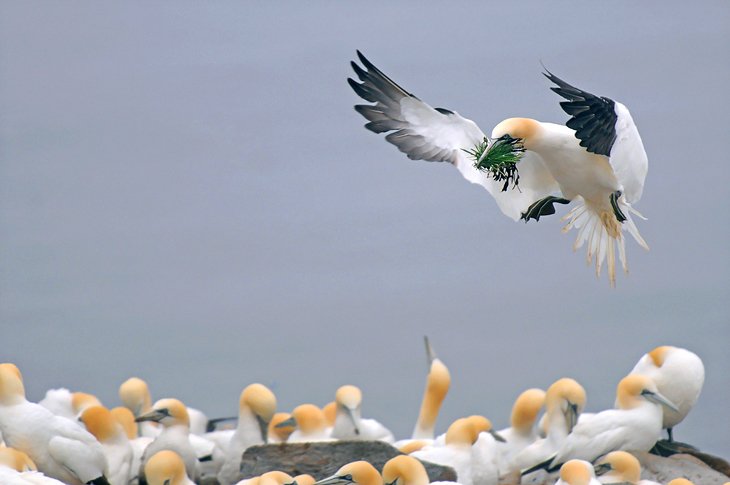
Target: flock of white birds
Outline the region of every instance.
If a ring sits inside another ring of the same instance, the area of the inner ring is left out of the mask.
[[[697,355],[685,349],[662,345],[643,356],[627,376],[617,384],[615,408],[595,413],[585,413],[586,391],[572,378],[561,378],[546,389],[528,389],[519,395],[512,409],[509,427],[495,431],[490,420],[477,414],[455,420],[441,436],[435,433],[437,417],[451,384],[450,372],[425,341],[430,363],[422,404],[412,436],[398,441],[382,423],[361,417],[362,394],[359,388],[347,384],[337,389],[334,400],[322,408],[313,404],[301,404],[288,413],[278,412],[275,394],[263,384],[251,384],[241,392],[235,429],[207,431],[210,423],[204,414],[171,397],[152,402],[147,384],[141,378],[132,377],[119,386],[120,406],[108,409],[94,395],[62,389],[50,389],[39,404],[27,401],[21,371],[12,363],[0,364],[0,484],[128,485],[146,482],[150,485],[185,485],[213,476],[223,485],[427,485],[429,481],[421,460],[454,468],[460,485],[496,485],[500,483],[519,483],[520,477],[544,469],[560,469],[559,485],[591,485],[601,483],[655,484],[641,479],[640,463],[629,451],[649,451],[660,438],[662,428],[669,431],[684,419],[699,397],[704,380],[704,365]],[[268,443],[333,441],[337,440],[378,440],[390,443],[403,454],[387,463],[381,473],[364,460],[344,465],[335,475],[318,480],[308,475],[293,477],[275,469],[258,477],[240,477],[242,454],[250,446]],[[670,485],[688,484],[681,476]]]

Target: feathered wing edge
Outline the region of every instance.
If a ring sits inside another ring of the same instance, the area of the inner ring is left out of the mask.
[[[578,232],[573,247],[574,251],[579,249],[587,242],[586,261],[590,265],[595,259],[596,276],[600,277],[603,264],[605,260],[611,286],[615,286],[616,278],[615,264],[616,264],[615,244],[618,249],[618,255],[624,272],[628,274],[628,265],[626,254],[624,235],[624,230],[630,234],[642,248],[649,250],[649,246],[640,234],[631,216],[633,214],[642,219],[647,219],[623,200],[619,200],[618,204],[626,218],[623,224],[619,223],[612,212],[597,210],[584,202],[574,208],[561,219],[568,222],[561,231],[565,233],[574,227]]]

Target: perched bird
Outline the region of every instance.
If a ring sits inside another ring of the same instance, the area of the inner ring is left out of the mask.
[[[413,432],[412,438],[417,440],[434,439],[435,423],[441,407],[450,387],[451,379],[449,370],[443,362],[437,358],[428,338],[424,337],[429,370],[418,419]]]
[[[593,467],[590,463],[582,460],[575,459],[567,462],[560,468],[560,478],[554,485],[600,485],[600,482],[596,479]]]
[[[399,455],[386,462],[382,471],[382,476],[384,485],[428,485],[429,483],[450,484],[454,484],[457,482],[430,482],[428,475],[424,466],[420,461],[412,457],[405,455]]]
[[[584,389],[576,380],[569,378],[561,378],[554,382],[547,390],[545,396],[545,402],[546,412],[544,416],[545,425],[547,429],[546,438],[538,439],[518,452],[509,460],[503,461],[502,466],[503,470],[507,473],[525,469],[549,459],[557,452],[564,441],[576,424],[586,404],[586,394]]]
[[[617,402],[618,408],[604,411],[582,418],[563,442],[555,457],[549,462],[549,468],[553,468],[571,459],[582,459],[592,461],[608,452],[620,450],[648,451],[658,439],[661,431],[662,415],[661,405],[677,409],[669,400],[658,392],[655,384],[649,377],[638,375],[629,375],[621,380],[617,387]]]
[[[378,440],[390,443],[394,443],[394,436],[387,428],[377,421],[373,419],[365,419],[361,418],[361,413],[362,393],[358,387],[351,385],[344,385],[339,388],[336,393],[337,411],[335,422],[331,436],[336,439],[343,440]]]
[[[512,469],[511,462],[514,456],[528,446],[535,442],[538,438],[538,433],[536,426],[537,417],[545,402],[546,392],[540,389],[532,388],[521,393],[515,401],[512,410],[510,420],[511,427],[497,431],[506,441],[498,446],[500,457],[500,468]]]
[[[107,463],[102,447],[95,437],[71,420],[55,415],[44,407],[26,400],[22,376],[16,365],[4,362],[0,367],[0,429],[7,445],[27,454],[43,474],[71,485],[91,484],[96,485],[110,485],[106,477]]]
[[[289,419],[278,424],[277,427],[285,428],[293,425],[297,428],[292,432],[287,441],[290,442],[306,442],[333,441],[328,430],[325,416],[322,410],[318,406],[311,404],[303,404],[298,406],[293,410]]]
[[[159,423],[162,427],[160,434],[145,448],[141,460],[140,476],[144,476],[147,462],[158,452],[164,450],[174,451],[183,460],[187,476],[196,481],[199,476],[199,467],[196,453],[190,441],[189,419],[185,405],[177,399],[167,398],[156,401],[152,407],[151,411],[136,418],[137,422],[151,421]]]
[[[102,406],[92,406],[83,411],[80,418],[87,430],[100,442],[106,456],[108,464],[108,472],[107,477],[111,485],[127,485],[133,473],[132,465],[133,457],[133,451],[128,438],[123,428],[108,409]]]
[[[697,401],[703,387],[705,374],[702,360],[694,353],[686,349],[670,346],[660,346],[641,357],[641,358],[630,373],[648,376],[654,381],[659,392],[672,402],[678,408],[677,412],[664,406],[662,427],[668,430],[669,442],[673,441],[673,428],[685,418]]]
[[[239,477],[239,469],[242,455],[245,449],[253,445],[266,443],[268,439],[268,426],[276,410],[276,397],[266,386],[256,383],[248,386],[241,392],[239,403],[239,416],[236,430],[232,436],[226,450],[225,461],[217,477],[220,485],[227,485],[237,482]]]
[[[318,481],[313,485],[348,485],[352,484],[361,485],[383,485],[383,480],[379,472],[369,463],[365,461],[357,461],[346,464],[331,476]]]
[[[283,412],[276,412],[269,423],[268,430],[268,443],[282,443],[287,441],[289,437],[294,431],[296,428],[296,423],[289,422],[286,426],[281,424],[290,420],[292,414]]]
[[[144,469],[144,473],[146,480],[149,485],[195,485],[194,483],[186,473],[186,467],[184,461],[178,454],[171,450],[162,450],[153,454],[146,463]]]
[[[503,213],[514,220],[536,220],[555,212],[554,203],[567,204],[574,201],[578,204],[566,217],[568,221],[565,231],[573,227],[579,230],[574,248],[588,244],[587,260],[595,259],[596,273],[600,274],[602,265],[606,258],[610,283],[615,284],[615,244],[624,270],[628,271],[623,233],[625,229],[644,248],[649,249],[630,216],[637,213],[632,207],[641,197],[648,168],[647,157],[637,129],[627,108],[622,104],[605,97],[600,97],[574,87],[549,72],[544,73],[556,86],[550,89],[566,99],[560,106],[571,117],[566,126],[523,118],[509,118],[497,124],[488,138],[474,122],[449,109],[433,108],[402,88],[376,67],[358,51],[358,57],[363,66],[350,63],[361,83],[348,79],[350,86],[362,99],[375,104],[356,105],[355,109],[368,120],[366,128],[377,133],[390,132],[385,138],[412,159],[452,163],[468,181],[481,185],[493,196]]]
[[[136,377],[131,377],[120,385],[118,392],[122,404],[130,410],[136,418],[150,412],[152,408],[152,404],[151,397],[147,383],[143,379]],[[139,436],[143,436],[156,437],[161,431],[161,427],[153,422],[143,421],[138,424],[138,430]]]
[[[594,466],[595,472],[600,482],[604,484],[646,485],[661,485],[656,482],[648,480],[641,480],[641,467],[638,459],[629,453],[624,451],[614,451],[599,459]]]
[[[14,449],[0,446],[0,482],[4,485],[63,485],[63,483],[53,478],[48,477],[37,471],[37,468],[31,459],[24,453]]]

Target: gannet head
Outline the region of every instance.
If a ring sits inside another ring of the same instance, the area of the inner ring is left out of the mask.
[[[135,423],[135,418],[131,411],[125,407],[122,406],[111,409],[110,411],[115,420],[121,425],[128,439],[133,439],[137,437],[137,427]]]
[[[112,440],[123,432],[121,427],[108,409],[102,406],[91,406],[83,411],[79,419],[90,433],[96,437],[98,441],[103,443]]]
[[[624,451],[615,451],[606,455],[594,465],[595,474],[602,477],[601,481],[605,483],[626,483],[634,485],[640,480],[641,470],[640,464],[637,458],[630,454]]]
[[[9,447],[0,446],[0,466],[5,466],[18,472],[33,471],[37,471],[37,467],[30,457],[25,453],[19,450]]]
[[[375,468],[369,463],[365,461],[356,461],[341,467],[334,475],[314,483],[317,485],[348,485],[352,484],[365,485],[383,485],[383,481],[381,476]]]
[[[165,398],[157,401],[152,407],[151,411],[136,418],[135,421],[138,422],[148,421],[157,422],[166,427],[178,425],[182,425],[189,428],[189,417],[186,406],[179,400],[171,398]]]
[[[498,441],[505,442],[504,438],[493,430],[491,422],[485,417],[477,415],[473,415],[466,418],[461,418],[454,421],[448,428],[445,438],[446,445],[461,446],[471,446],[476,442],[481,432],[488,432]]]
[[[683,478],[676,478],[672,480],[666,485],[694,485],[694,483],[687,479]]]
[[[546,395],[545,391],[536,388],[532,388],[521,393],[515,401],[513,406],[510,420],[512,428],[523,431],[528,431],[532,430],[538,414],[544,405]]]
[[[296,481],[297,485],[312,485],[314,484],[316,480],[311,475],[307,474],[301,474],[294,477],[295,482]]]
[[[327,422],[327,426],[333,427],[335,422],[337,410],[337,401],[331,401],[322,408],[323,413],[324,412]]]
[[[410,440],[398,448],[400,452],[406,455],[409,455],[414,452],[422,449],[427,445],[431,444],[431,441],[421,440]]]
[[[485,432],[491,434],[496,441],[503,442],[507,441],[498,433],[494,430],[491,421],[487,418],[483,416],[479,415],[473,415],[466,418],[467,422],[473,427],[478,439],[479,433]]]
[[[247,409],[253,412],[259,425],[262,440],[264,443],[268,442],[268,426],[275,413],[277,404],[276,398],[273,392],[263,385],[258,383],[254,383],[246,387],[241,393],[239,403],[239,414]]]
[[[595,477],[593,466],[586,461],[573,459],[563,464],[560,470],[560,479],[570,485],[590,485],[591,480]]]
[[[362,394],[359,388],[353,385],[343,385],[336,392],[335,400],[337,404],[338,413],[343,412],[353,424],[354,428],[355,434],[360,434],[360,409],[362,398]]]
[[[617,387],[617,393],[616,404],[619,409],[632,409],[640,405],[643,399],[664,406],[678,412],[678,408],[668,399],[658,392],[656,385],[650,377],[636,374],[631,374],[620,381]]]
[[[71,395],[71,405],[73,410],[76,415],[81,415],[84,411],[90,407],[95,406],[102,406],[102,404],[98,398],[92,394],[81,392],[73,392]]]
[[[124,406],[131,410],[135,417],[148,412],[151,407],[151,399],[149,390],[146,382],[138,377],[131,377],[120,385],[119,390],[119,396]]]
[[[172,450],[164,450],[156,453],[148,460],[144,467],[145,477],[149,485],[178,485],[182,483],[187,476],[184,463],[180,456]]]
[[[22,376],[17,366],[11,363],[2,363],[0,366],[0,404],[5,405],[13,405],[25,401],[25,391]]]
[[[280,471],[272,471],[262,474],[259,478],[258,485],[290,485],[295,484],[295,479],[290,475]]]
[[[293,423],[281,424],[290,420],[292,414],[281,412],[275,413],[268,425],[268,436],[274,436],[281,442],[285,442],[291,434],[296,429],[296,425]]]
[[[426,352],[429,365],[429,372],[427,378],[426,387],[420,411],[416,430],[413,437],[433,437],[433,429],[442,404],[449,390],[451,381],[450,373],[447,367],[441,360],[437,358],[433,350],[427,337],[425,337]]]
[[[586,404],[586,394],[584,388],[576,381],[570,378],[563,378],[556,381],[548,388],[545,398],[545,404],[548,413],[560,413],[564,416],[568,432],[571,432]]]
[[[428,485],[430,481],[424,466],[420,461],[410,456],[404,455],[400,455],[389,460],[383,467],[382,474],[384,485]]]
[[[668,355],[674,347],[670,346],[660,346],[647,353],[656,367],[662,367]]]
[[[292,412],[290,419],[277,425],[281,427],[294,425],[295,426],[305,433],[311,433],[321,431],[326,427],[326,420],[323,412],[318,406],[311,404],[303,404],[296,407]]]
[[[509,118],[496,125],[492,131],[491,138],[495,140],[506,137],[520,141],[525,149],[530,149],[530,147],[541,130],[541,126],[539,122],[533,119],[527,118]]]

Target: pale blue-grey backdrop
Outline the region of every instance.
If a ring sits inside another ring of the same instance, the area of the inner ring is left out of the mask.
[[[116,386],[131,374],[148,379],[155,397],[176,396],[214,416],[236,414],[239,390],[257,380],[274,388],[283,410],[308,401],[324,405],[342,383],[356,383],[364,389],[364,415],[381,419],[402,438],[412,430],[426,371],[421,338],[427,333],[453,373],[453,384],[438,429],[457,416],[481,412],[505,427],[513,398],[525,387],[546,385],[564,375],[574,376],[587,387],[589,411],[611,407],[616,383],[643,353],[660,344],[684,345],[703,357],[708,371],[702,399],[676,435],[711,452],[729,455],[730,341],[728,113],[730,6],[727,2],[418,2],[2,2],[0,17],[0,358],[20,364],[31,399],[40,399],[47,388],[59,386],[96,393],[109,405],[117,405]],[[345,82],[356,47],[421,99],[471,117],[487,131],[504,117],[525,116],[562,123],[566,118],[541,71],[540,60],[558,75],[584,89],[622,101],[631,108],[651,160],[641,211],[650,219],[638,225],[652,249],[648,253],[627,241],[631,272],[613,290],[571,251],[574,234],[562,235],[559,216],[528,225],[509,221],[480,187],[467,184],[451,166],[410,161],[380,137],[362,129],[363,120],[351,107],[358,100]]]

